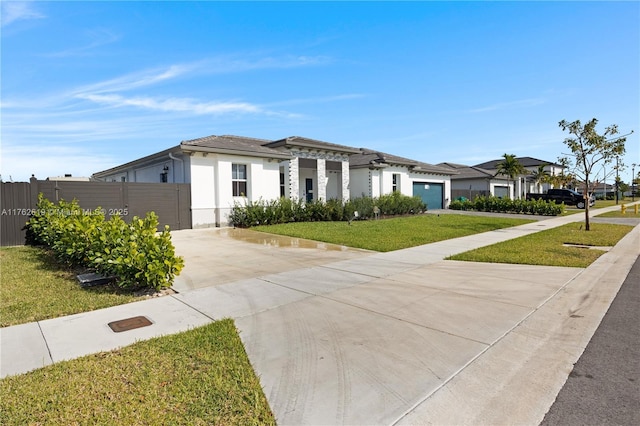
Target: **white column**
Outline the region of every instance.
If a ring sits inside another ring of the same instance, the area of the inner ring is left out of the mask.
[[[298,156],[289,160],[288,174],[289,184],[289,192],[291,200],[298,200],[300,196],[299,193],[299,161]]]
[[[347,160],[341,163],[342,167],[342,171],[341,175],[342,181],[342,200],[346,202],[350,200],[350,190],[349,188],[350,178],[349,161]]]
[[[319,201],[321,200],[326,201],[326,187],[327,183],[326,168],[326,159],[317,159],[317,177],[318,187],[317,200]]]

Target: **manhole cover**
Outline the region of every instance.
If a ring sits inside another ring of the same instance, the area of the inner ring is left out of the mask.
[[[117,333],[131,330],[147,326],[152,325],[152,323],[149,319],[144,316],[138,316],[129,318],[108,323],[108,325],[113,331]]]

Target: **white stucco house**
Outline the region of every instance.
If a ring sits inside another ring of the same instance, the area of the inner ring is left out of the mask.
[[[530,157],[516,157],[516,160],[527,170],[527,174],[523,174],[519,176],[512,182],[513,186],[509,185],[507,196],[512,199],[517,198],[525,198],[527,192],[541,193],[554,186],[547,183],[541,185],[536,184],[530,174],[536,172],[539,166],[544,166],[544,170],[548,172],[551,176],[558,175],[562,173],[564,169],[563,165]],[[497,177],[504,177],[506,183],[506,176],[497,175],[498,164],[504,159],[497,159],[472,166],[475,168],[483,169],[493,174]],[[498,193],[503,194],[506,189],[500,189]],[[491,195],[501,196],[497,193]]]
[[[477,196],[493,196],[502,198],[506,198],[513,193],[515,182],[507,180],[506,176],[496,175],[495,171],[491,171],[475,166],[470,166],[454,163],[445,162],[437,164],[437,166],[448,168],[458,173],[451,177],[451,195],[454,199],[462,197],[472,200]]]
[[[451,177],[458,172],[449,169],[389,154],[362,148],[359,153],[350,155],[351,197],[365,196],[376,197],[396,191],[408,196],[420,196],[427,205],[428,209],[440,209],[447,208],[451,198]]]
[[[309,201],[336,199],[344,200],[363,195],[378,196],[398,189],[405,195],[420,195],[431,208],[445,208],[450,199],[450,176],[456,172],[427,164],[350,147],[297,136],[276,140],[270,140],[228,135],[214,136],[182,141],[179,145],[116,167],[93,174],[92,178],[105,181],[187,183],[191,186],[192,227],[222,226],[228,223],[228,215],[235,204],[261,200],[272,200],[284,197]]]

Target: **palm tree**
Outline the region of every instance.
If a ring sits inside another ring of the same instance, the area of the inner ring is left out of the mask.
[[[507,176],[508,187],[510,188],[510,180],[527,173],[527,171],[517,159],[514,154],[506,154],[506,152],[503,156],[504,160],[497,164],[497,170],[496,174],[499,174]]]
[[[540,192],[540,187],[542,184],[550,182],[550,176],[549,172],[545,170],[546,164],[542,164],[538,166],[537,170],[532,173],[532,177],[533,181],[536,185],[536,190]]]

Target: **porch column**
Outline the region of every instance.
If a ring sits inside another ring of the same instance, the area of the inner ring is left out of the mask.
[[[326,192],[327,194],[326,188],[327,184],[326,167],[326,160],[319,158],[315,161],[317,161],[317,176],[318,188],[317,199],[318,201],[322,200],[326,201]]]
[[[289,184],[289,189],[290,199],[295,200],[299,200],[299,161],[298,156],[289,160],[288,174]]]
[[[341,162],[342,170],[341,176],[342,180],[342,200],[346,202],[350,200],[350,191],[349,187],[350,177],[349,161],[347,160]]]

